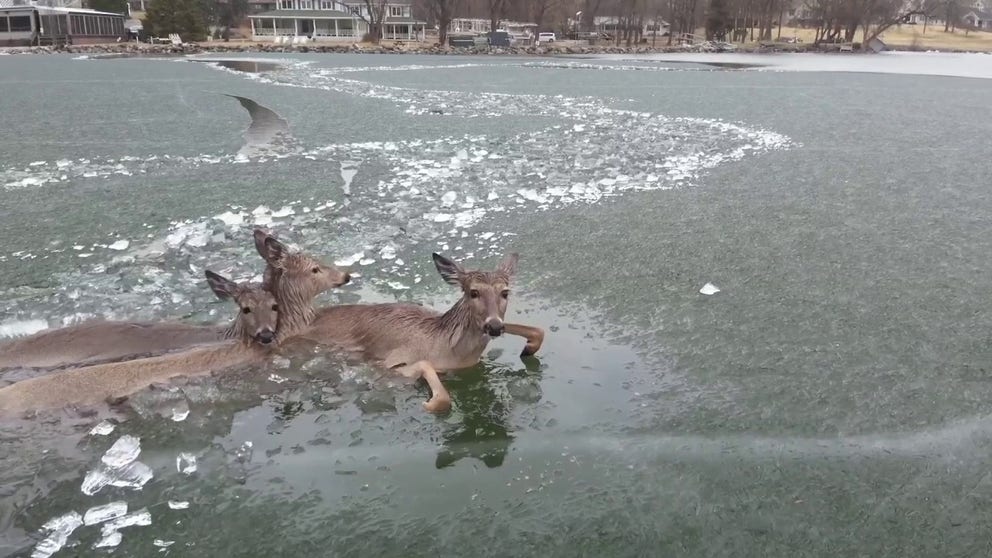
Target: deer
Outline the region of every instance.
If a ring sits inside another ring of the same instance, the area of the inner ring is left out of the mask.
[[[264,229],[255,228],[253,235],[256,250],[266,263],[262,286],[274,295],[280,306],[280,321],[277,334],[281,341],[305,329],[315,317],[316,313],[313,302],[318,295],[332,288],[336,288],[349,283],[351,279],[350,273],[322,263],[317,259],[303,252],[294,252]]]
[[[154,383],[165,381],[177,376],[213,372],[241,365],[262,361],[277,344],[277,330],[280,311],[275,297],[260,286],[236,283],[208,269],[205,274],[210,287],[219,299],[233,301],[238,307],[237,317],[226,330],[226,340],[200,346],[185,351],[121,362],[105,363],[68,370],[20,381],[0,389],[0,413],[9,414],[106,402],[117,402]]]
[[[493,272],[466,270],[459,264],[437,253],[432,253],[434,264],[444,282],[461,287],[462,297],[443,314],[416,304],[395,303],[339,305],[322,308],[298,338],[344,350],[412,379],[425,378],[432,395],[422,406],[431,413],[442,413],[451,408],[451,398],[439,379],[439,373],[470,367],[478,363],[490,340],[507,332],[528,339],[522,355],[532,355],[540,348],[544,337],[543,329],[504,322],[510,291],[510,282],[517,269],[518,255],[513,252],[505,256]]]
[[[0,370],[7,368],[61,368],[106,363],[156,355],[230,338],[230,331],[222,326],[188,324],[180,322],[139,322],[95,320],[67,327],[44,331],[0,345]],[[287,247],[262,229],[254,229],[255,248],[267,263],[261,287],[273,293],[282,310],[277,335],[285,336],[305,325],[314,315],[312,300],[324,291],[342,286],[350,281],[350,275],[307,254],[291,252]]]

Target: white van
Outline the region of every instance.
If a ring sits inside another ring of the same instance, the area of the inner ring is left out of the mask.
[[[539,43],[550,42],[555,42],[556,38],[555,33],[551,32],[543,32],[538,34],[537,40]]]

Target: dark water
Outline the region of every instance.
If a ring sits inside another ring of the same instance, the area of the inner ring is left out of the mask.
[[[290,57],[278,71],[260,68],[262,81],[200,63],[157,61],[0,57],[0,110],[13,121],[2,128],[0,304],[7,327],[96,315],[227,319],[227,311],[199,282],[199,269],[212,267],[249,277],[261,268],[248,240],[251,223],[269,221],[280,234],[329,260],[347,260],[360,281],[322,300],[419,300],[441,309],[456,299],[430,268],[429,253],[437,249],[476,266],[491,266],[508,249],[522,253],[510,317],[549,331],[539,359],[519,359],[520,340],[497,339],[480,366],[446,380],[455,403],[451,415],[435,418],[420,410],[427,389],[319,355],[142,393],[108,436],[86,434],[103,417],[62,414],[0,426],[0,554],[30,555],[47,520],[117,500],[150,513],[151,525],[124,527],[113,555],[266,556],[669,556],[881,556],[986,555],[990,515],[990,333],[992,326],[988,160],[986,105],[992,86],[985,80],[903,75],[721,71],[649,63],[340,56]],[[247,161],[237,159],[249,115],[220,92],[248,97],[286,118],[298,151]],[[110,486],[88,497],[80,487],[108,448],[125,433],[141,438],[140,460],[155,473],[140,491]],[[58,555],[99,556],[100,526],[81,526]],[[184,451],[197,456],[196,472],[181,474],[175,460]],[[706,282],[720,288],[712,297],[698,293]]]

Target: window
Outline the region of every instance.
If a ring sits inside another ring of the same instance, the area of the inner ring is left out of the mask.
[[[9,18],[9,26],[11,32],[17,32],[32,31],[31,19],[30,16],[16,16]]]
[[[389,6],[389,17],[404,17],[404,6]]]
[[[278,0],[278,9],[282,10],[286,10],[293,9],[293,0]]]
[[[304,10],[312,10],[313,8],[313,0],[299,0],[299,9]]]
[[[320,0],[319,4],[321,10],[331,10],[335,9],[334,3],[333,0]]]
[[[8,23],[8,21],[6,17],[0,17],[0,32],[8,32],[9,28]]]

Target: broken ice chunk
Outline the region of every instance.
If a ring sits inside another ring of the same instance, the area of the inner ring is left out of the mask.
[[[720,292],[720,289],[711,283],[706,283],[700,290],[699,292],[704,295],[712,295]]]
[[[115,425],[107,420],[103,420],[98,424],[93,427],[89,432],[90,435],[97,435],[104,436],[108,435],[114,431]]]
[[[184,452],[179,454],[176,459],[176,463],[178,472],[188,475],[194,473],[197,469],[197,463],[196,456],[188,452]]]
[[[345,267],[353,265],[363,258],[365,254],[364,251],[353,254],[346,258],[338,260],[334,262],[336,266],[340,266]]]
[[[100,523],[123,516],[127,513],[128,506],[126,502],[122,501],[116,501],[104,505],[93,507],[86,511],[83,520],[84,524],[88,526]]]
[[[124,435],[116,441],[110,449],[109,448],[101,459],[103,463],[114,468],[119,468],[135,460],[140,453],[140,439],[130,435]]]
[[[48,558],[63,548],[72,532],[80,526],[84,524],[82,518],[77,512],[73,511],[67,514],[51,519],[43,525],[42,529],[50,532],[47,537],[37,544],[31,555],[31,558]]]

